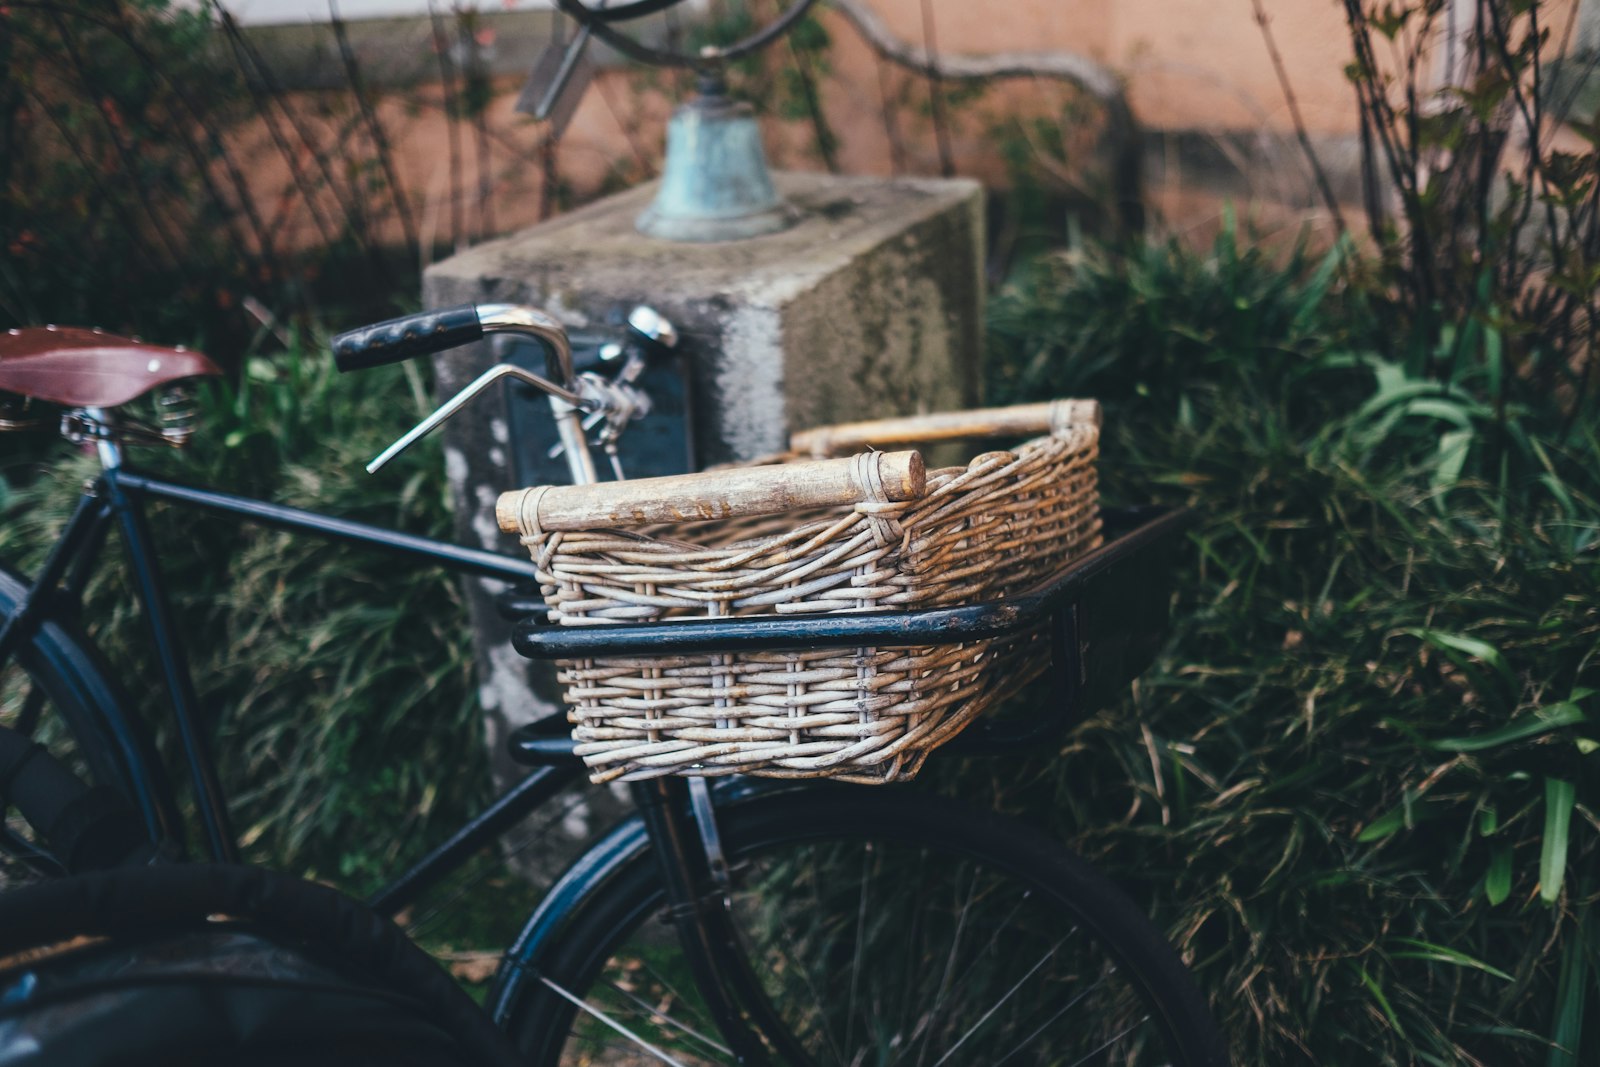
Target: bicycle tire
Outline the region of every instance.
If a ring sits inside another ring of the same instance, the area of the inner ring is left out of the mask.
[[[732,904],[743,945],[773,1004],[817,1064],[995,1064],[1162,1063],[1209,1067],[1227,1062],[1224,1043],[1190,974],[1157,929],[1109,879],[1029,826],[944,799],[900,791],[863,796],[859,790],[814,788],[759,797],[719,813],[722,839],[737,879]],[[716,1050],[716,1033],[671,974],[676,936],[667,922],[653,923],[665,900],[649,850],[635,841],[626,861],[592,863],[592,887],[577,896],[553,940],[512,974],[496,1008],[530,1064],[540,1065],[658,1062],[567,998],[574,995],[684,1065],[733,1061]],[[822,887],[823,873],[847,872],[858,861],[865,878]],[[872,892],[874,870],[897,872],[889,893]],[[862,957],[877,946],[905,952],[903,962]],[[913,859],[923,880],[906,884]]]
[[[46,619],[0,666],[0,725],[23,729],[90,783],[110,786],[134,803],[152,840],[177,823],[173,799],[152,786],[155,755],[147,736],[133,728],[128,699],[93,644],[69,621]],[[0,838],[0,885],[27,879],[29,869],[34,875],[48,872],[54,860],[17,821],[8,821]],[[14,572],[0,566],[0,624],[9,619],[27,592],[28,584]]]

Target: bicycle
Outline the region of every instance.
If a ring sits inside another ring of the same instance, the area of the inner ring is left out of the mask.
[[[628,785],[638,811],[585,852],[552,887],[506,953],[486,1005],[534,1064],[613,1063],[1224,1063],[1223,1043],[1187,970],[1163,937],[1109,879],[1028,826],[948,800],[904,791],[757,779],[660,777]],[[60,405],[67,434],[95,444],[103,467],[32,581],[0,567],[0,686],[6,727],[33,734],[49,713],[63,724],[93,778],[130,801],[154,849],[175,857],[187,847],[173,780],[71,610],[113,525],[120,530],[172,708],[208,856],[231,862],[237,849],[144,522],[143,501],[152,499],[371,546],[468,573],[526,582],[535,570],[524,561],[146,476],[128,466],[123,446],[154,431],[119,416],[117,406],[180,377],[216,372],[202,356],[98,335],[36,330],[0,337],[0,389]],[[514,643],[526,654],[545,657],[683,649],[977,640],[1047,624],[1057,705],[1029,719],[974,727],[941,750],[954,755],[1010,752],[1052,739],[1145,666],[1164,619],[1163,558],[1187,517],[1158,510],[1106,516],[1116,536],[1028,594],[1000,602],[918,612],[741,620],[735,630],[696,622],[571,630],[540,623],[538,602],[514,593],[507,607],[527,616]],[[560,323],[534,310],[491,304],[409,316],[342,335],[334,343],[343,370],[446,350],[496,332],[532,337],[548,348],[546,376],[503,364],[461,391],[375,462],[384,462],[502,377],[514,377],[548,394],[575,482],[594,481],[584,416],[616,464],[615,440],[641,404],[628,379],[576,374]],[[513,753],[535,770],[368,902],[390,917],[580,775],[572,741],[537,725],[512,737]],[[61,869],[60,858],[8,828],[0,845],[45,876]],[[14,373],[26,357],[44,377]]]

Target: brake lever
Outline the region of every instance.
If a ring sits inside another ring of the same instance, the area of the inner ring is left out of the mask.
[[[513,377],[544,392],[578,410],[587,410],[592,406],[590,401],[532,372],[508,363],[502,363],[492,367],[462,389],[385,450],[365,467],[369,474],[375,473],[418,440],[455,415],[473,399],[491,385],[505,377]]]
[[[602,367],[623,361],[610,377],[593,372],[579,374],[580,386],[586,397],[592,397],[596,402],[589,417],[582,422],[582,429],[587,432],[605,423],[595,442],[606,452],[617,481],[626,480],[616,445],[629,423],[650,413],[652,405],[650,396],[635,384],[649,366],[649,358],[669,355],[677,348],[679,337],[675,324],[647,305],[638,305],[631,310],[626,318],[628,342],[608,342],[600,347],[598,354]],[[566,443],[558,443],[547,452],[551,460],[566,452]]]

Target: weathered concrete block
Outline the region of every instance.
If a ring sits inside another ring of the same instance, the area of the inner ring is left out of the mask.
[[[543,307],[575,329],[598,323],[616,310],[647,302],[677,323],[692,367],[696,451],[703,465],[750,458],[784,448],[789,431],[829,422],[962,407],[978,400],[982,314],[983,210],[981,186],[968,180],[894,180],[779,173],[776,186],[801,212],[801,222],[782,233],[744,241],[708,244],[670,243],[641,236],[633,222],[654,196],[654,185],[637,188],[435,264],[423,276],[425,305],[514,301]],[[553,682],[528,668],[507,645],[507,629],[491,609],[496,583],[472,582],[468,594],[479,643],[488,734],[498,779],[511,776],[500,742],[509,728],[560,710]],[[507,446],[507,421],[489,406],[447,425],[446,452],[463,540],[490,548],[521,551],[496,530],[491,512],[495,496],[513,485]],[[440,356],[436,366],[442,394],[458,389],[495,362],[487,344]]]

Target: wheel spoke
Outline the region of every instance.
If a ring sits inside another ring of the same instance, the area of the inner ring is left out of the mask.
[[[611,989],[640,1009],[647,1019],[660,1019],[664,1023],[688,1035],[724,1056],[731,1056],[733,1052],[724,1045],[673,1016],[661,1011],[641,998],[625,989],[615,982],[610,982]],[[676,1003],[688,1005],[679,995],[663,982],[663,985]]]
[[[795,959],[784,944],[799,945],[799,939],[782,908],[769,907],[762,910],[774,916],[781,929],[782,936],[780,940],[768,939],[785,964],[785,972],[798,974],[814,1004],[821,1034],[831,1050],[836,1062],[845,1063],[844,1054],[835,1037],[824,1002],[813,981],[809,968]],[[814,882],[811,897],[813,902],[812,913],[816,915],[823,914],[822,904]],[[754,894],[756,899],[755,908],[762,902],[762,890],[756,890]],[[763,887],[769,885],[772,875],[764,875],[760,881]]]
[[[925,1013],[912,1042],[925,1035],[930,1039],[922,1044],[918,1059],[918,1067],[922,1065],[926,1058],[933,1032],[931,1028],[938,1017],[951,992],[964,987],[971,978],[970,974],[962,982],[943,987],[932,1008]],[[1010,928],[1017,914],[1029,899],[1029,893],[1023,893],[1003,918],[994,925],[994,930],[985,946],[975,956],[980,958],[994,950],[998,944],[1001,936]],[[976,888],[977,876],[976,872],[958,923],[957,934],[953,939],[950,963],[954,962],[956,949],[959,943],[961,929],[965,926],[966,912]],[[1057,944],[1056,948],[1077,933],[1077,927],[1073,927]]]
[[[714,1021],[708,1018],[702,1006],[697,1004],[681,994],[677,988],[652,964],[648,960],[640,959],[640,965],[656,984],[660,986],[673,1001],[691,1012],[701,1025],[714,1025]],[[729,1051],[718,1046],[725,1054]]]
[[[1055,956],[1060,947],[1067,940],[1064,938],[1049,950],[993,1005],[934,1063],[933,1067],[940,1067],[975,1033],[1046,963]]]
[[[541,976],[542,984],[564,999],[625,1037],[636,1047],[671,1067],[687,1067],[685,1065],[631,1031],[605,1013],[592,1006],[548,978]]]
[[[737,876],[730,915],[761,990],[802,1060],[835,1067],[1076,1067],[1207,1063],[1222,1043],[1175,954],[1108,881],[1057,845],[1026,829],[928,796],[832,800],[832,792],[796,792],[727,806],[725,839]],[[694,1018],[700,1000],[681,972],[675,944],[665,944],[648,921],[661,910],[661,889],[641,866],[604,901],[591,904],[583,921],[593,948],[569,947],[548,977],[586,995],[589,1019],[565,1038],[574,1007],[547,989],[517,1031],[534,1047],[551,1048],[556,1033],[569,1043],[564,1065],[631,1067],[641,1063],[728,1064],[716,1030]],[[689,996],[667,998],[664,974]],[[541,1031],[537,1025],[557,1011],[556,1025]],[[538,1067],[553,1067],[554,1057],[531,1060]]]
[[[1064,1067],[1081,1067],[1092,1057],[1108,1048],[1149,1021],[1149,1015],[1142,1017],[1092,1050],[1084,1056]]]
[[[1058,1019],[1069,1011],[1086,997],[1105,984],[1106,979],[1102,978],[1072,998],[1026,1037],[1015,1047],[991,1067],[998,1067],[1012,1058],[1054,1023]],[[1142,1020],[1134,1025],[1142,1025]]]

